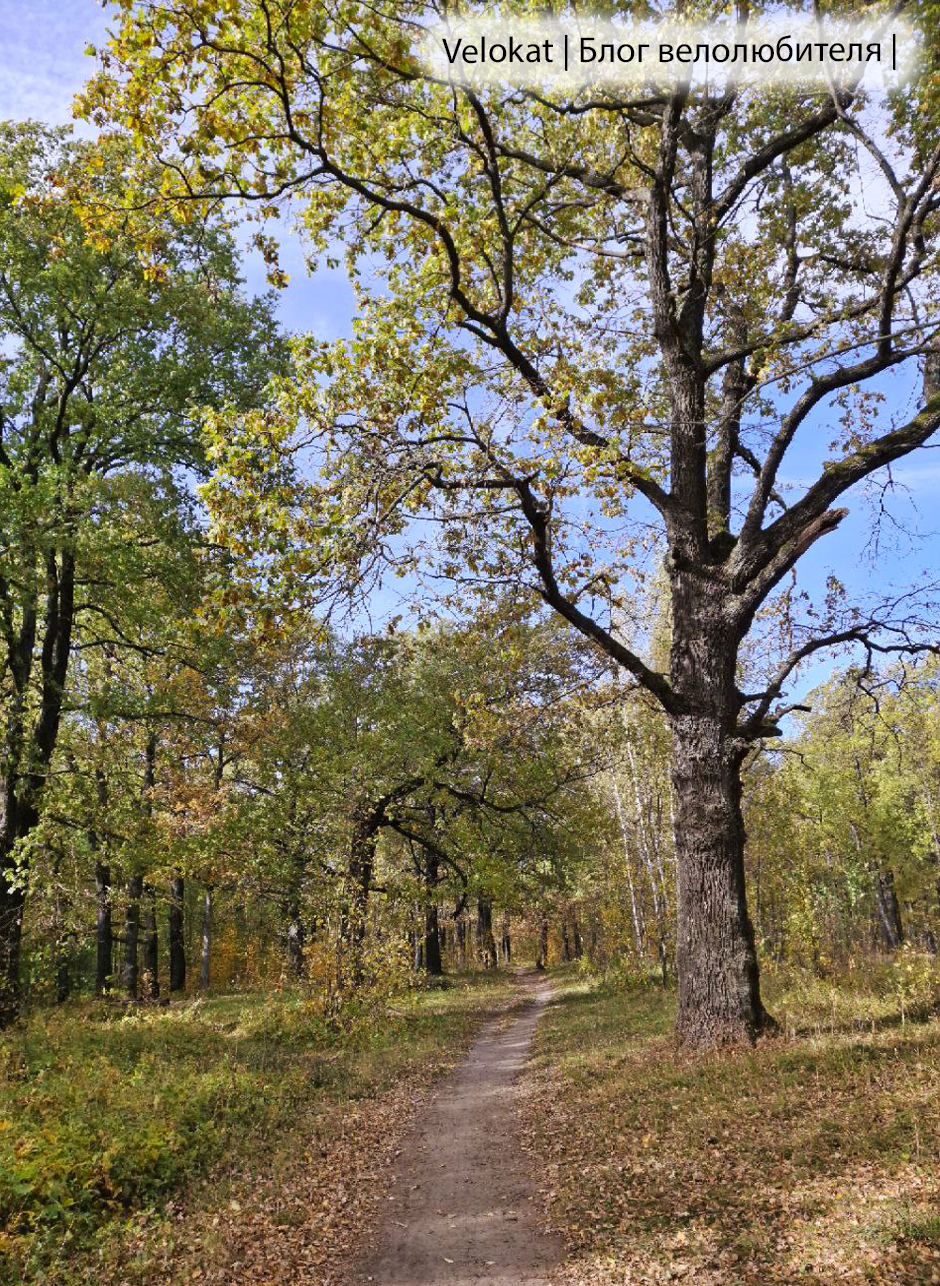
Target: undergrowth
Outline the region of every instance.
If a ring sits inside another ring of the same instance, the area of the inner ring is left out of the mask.
[[[267,1152],[302,1119],[314,1124],[332,1108],[372,1097],[464,1038],[480,1010],[509,985],[501,978],[482,976],[394,999],[382,1012],[337,1028],[324,1022],[315,1005],[301,993],[235,995],[125,1011],[97,1002],[82,1002],[39,1012],[0,1038],[0,1283],[70,1282],[72,1263],[93,1248],[120,1241],[128,1217],[163,1207],[172,1195],[227,1163],[236,1165]]]

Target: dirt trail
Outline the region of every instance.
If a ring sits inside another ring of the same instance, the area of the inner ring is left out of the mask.
[[[526,1060],[540,1012],[550,994],[549,986],[529,976],[520,980],[527,997],[520,1008],[488,1022],[462,1065],[449,1077],[415,1123],[398,1160],[374,1250],[364,1253],[353,1275],[353,1282],[381,1286],[546,1286],[550,1269],[562,1260],[562,1239],[539,1231],[535,1210],[535,1181],[517,1141],[514,1113],[515,1082]]]

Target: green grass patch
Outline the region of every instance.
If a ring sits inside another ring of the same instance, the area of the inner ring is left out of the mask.
[[[372,1098],[464,1039],[483,1009],[507,995],[509,982],[501,976],[462,977],[443,988],[416,992],[393,1000],[381,1016],[362,1019],[342,1034],[328,1027],[309,998],[299,993],[224,996],[126,1012],[98,1003],[85,1002],[38,1013],[0,1039],[0,1283],[69,1281],[69,1263],[96,1242],[112,1239],[131,1214],[160,1207],[182,1187],[210,1173],[222,1161],[264,1154],[302,1119],[314,1122],[338,1106]]]

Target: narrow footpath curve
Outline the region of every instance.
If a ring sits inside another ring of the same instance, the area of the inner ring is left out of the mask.
[[[525,1063],[540,1013],[550,994],[550,986],[529,978],[521,982],[527,997],[520,1010],[492,1019],[481,1032],[464,1063],[447,1079],[417,1121],[403,1144],[374,1251],[363,1255],[352,1277],[357,1286],[501,1286],[549,1286],[549,1272],[563,1257],[561,1238],[540,1231],[536,1220],[535,1182],[516,1137],[515,1083]]]

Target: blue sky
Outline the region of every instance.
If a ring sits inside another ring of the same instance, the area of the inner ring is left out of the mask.
[[[837,533],[821,542],[801,564],[801,580],[811,592],[824,586],[827,574],[831,569],[853,593],[898,589],[924,572],[940,572],[940,456],[927,450],[894,471],[901,488],[888,498],[889,519],[879,548],[869,545],[870,512],[861,495],[850,498],[852,513]],[[29,116],[56,123],[70,122],[72,96],[81,86],[92,64],[82,53],[87,44],[103,41],[108,17],[95,0],[42,0],[24,5],[0,0],[0,117],[19,119]],[[342,270],[307,273],[299,242],[287,237],[282,264],[292,279],[279,304],[283,321],[290,329],[311,330],[324,338],[348,333],[354,303]],[[789,463],[788,476],[796,481],[814,471],[826,433],[821,425],[807,436],[805,446]],[[912,391],[899,383],[884,386],[891,405],[906,404]],[[257,262],[248,264],[249,285],[261,289],[264,277]],[[819,664],[807,675],[802,688],[822,680],[828,665]],[[908,533],[912,530],[922,533],[913,539]]]

